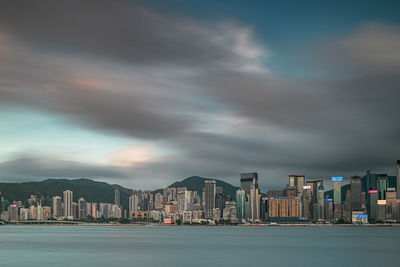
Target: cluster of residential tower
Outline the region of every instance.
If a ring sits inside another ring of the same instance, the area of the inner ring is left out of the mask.
[[[59,220],[78,220],[102,218],[111,220],[124,218],[131,221],[137,221],[167,223],[181,222],[186,223],[242,223],[285,222],[348,222],[357,223],[380,222],[400,222],[400,191],[395,189],[400,183],[400,159],[396,164],[397,177],[390,177],[386,174],[373,174],[368,171],[364,177],[356,176],[351,177],[349,186],[343,187],[343,177],[332,177],[333,190],[325,191],[324,180],[306,180],[304,175],[289,175],[289,182],[283,190],[271,190],[264,194],[260,192],[257,173],[243,173],[240,177],[240,188],[233,196],[225,193],[223,187],[218,187],[215,180],[205,180],[202,192],[188,190],[186,187],[166,188],[159,192],[153,192],[146,190],[132,190],[129,199],[129,204],[125,209],[120,203],[120,190],[114,189],[114,203],[104,203],[88,202],[82,197],[74,203],[74,193],[70,190],[63,191],[63,196],[39,197],[32,195],[25,201],[14,201],[10,203],[0,194],[0,219],[8,222]]]

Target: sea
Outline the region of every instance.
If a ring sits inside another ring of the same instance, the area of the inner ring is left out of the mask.
[[[400,266],[400,227],[305,227],[219,226],[81,226],[19,226],[0,226],[0,267],[24,266],[81,266],[109,267],[136,266],[150,267],[189,266],[242,266],[246,267],[257,266],[283,266],[287,267],[302,266],[320,266],[327,267],[360,266],[364,267],[373,266]]]

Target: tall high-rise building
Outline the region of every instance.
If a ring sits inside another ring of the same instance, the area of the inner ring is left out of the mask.
[[[299,196],[300,202],[300,217],[305,220],[310,220],[311,218],[312,197],[312,195],[311,186],[303,186],[303,190],[302,195]]]
[[[250,221],[253,221],[260,220],[260,192],[258,188],[251,188],[249,192],[249,217]]]
[[[85,219],[86,217],[86,203],[84,198],[80,198],[78,201],[78,218],[81,219]]]
[[[72,202],[73,212],[73,219],[77,219],[79,218],[79,214],[78,203],[74,202]]]
[[[71,190],[67,190],[63,192],[63,216],[70,220],[74,219],[73,206],[73,193]]]
[[[318,188],[319,186],[323,186],[323,180],[315,180],[313,181],[306,181],[306,185],[311,191],[311,201],[310,208],[311,218],[314,220],[318,220],[317,215],[318,204],[317,206],[318,198]]]
[[[378,190],[369,190],[369,198],[368,209],[368,213],[370,220],[377,220],[377,215],[378,217],[377,210],[377,203],[379,198],[378,195]]]
[[[185,204],[187,195],[187,191],[185,187],[184,190],[179,190],[179,188],[178,187],[177,193],[177,197],[178,211],[185,211]]]
[[[216,199],[216,208],[220,210],[221,214],[220,215],[221,218],[223,214],[223,210],[225,207],[226,197],[224,193],[223,195],[223,191],[217,189],[221,187],[215,187],[217,188]]]
[[[237,211],[237,216],[239,220],[241,220],[245,218],[245,201],[246,195],[245,190],[241,189],[240,189],[236,191],[236,195]]]
[[[97,203],[92,203],[91,205],[92,209],[91,216],[94,218],[99,218],[98,214],[99,212],[98,213]]]
[[[258,184],[258,173],[242,173],[240,179],[241,184],[241,188],[245,191],[246,198],[245,199],[245,206],[246,207],[247,204],[247,209],[245,207],[245,216],[246,217],[252,221],[261,219],[260,218],[260,194]]]
[[[395,190],[395,188],[388,188],[387,192],[386,193],[386,219],[392,222],[395,222],[397,219],[397,212],[398,214],[397,205],[397,201],[396,196],[397,198],[397,193]]]
[[[333,212],[334,212],[333,209],[333,199],[329,197],[328,196],[325,200],[325,216],[326,220],[330,221],[333,220],[334,215]]]
[[[114,204],[118,206],[120,206],[120,191],[117,189],[115,189],[114,192]]]
[[[94,216],[92,214],[92,203],[88,202],[86,202],[86,217],[90,216]]]
[[[14,204],[12,206],[11,204],[8,208],[9,221],[18,221],[19,217],[18,210],[18,206]]]
[[[352,218],[351,201],[351,190],[349,189],[346,190],[345,199],[345,203],[342,207],[343,209],[342,211],[343,219],[348,222],[351,222]]]
[[[386,200],[378,200],[377,203],[377,220],[382,222],[386,221]]]
[[[342,200],[341,199],[341,187],[343,179],[343,177],[332,177],[333,185],[333,200],[334,204],[341,204]]]
[[[169,202],[177,200],[176,199],[177,193],[176,188],[164,188],[163,191],[163,203],[165,206],[165,203]]]
[[[378,177],[377,183],[377,187],[379,195],[379,200],[385,200],[386,198],[386,191],[388,187],[388,178],[387,174],[379,174]]]
[[[134,194],[129,197],[129,217],[131,217],[133,212],[139,211],[140,210],[139,201],[139,196],[136,194]]]
[[[157,210],[159,210],[163,208],[163,195],[161,193],[157,193],[155,196],[154,208]]]
[[[396,185],[397,199],[400,199],[400,160],[397,160],[396,169],[397,181]]]
[[[203,195],[204,201],[205,211],[205,215],[207,219],[212,219],[213,217],[213,211],[215,208],[216,187],[216,181],[214,180],[206,180],[204,186],[204,197]]]
[[[266,221],[268,218],[268,197],[261,197],[260,206],[260,218],[261,220]]]
[[[258,188],[258,174],[256,173],[243,173],[242,172],[240,181],[241,185],[241,190],[242,188],[245,192],[246,190],[246,195],[248,195],[251,188]]]
[[[362,211],[362,188],[361,177],[359,176],[353,176],[352,175],[350,184],[351,190],[351,210],[354,211]]]
[[[55,218],[62,217],[63,213],[62,206],[62,198],[59,196],[54,196],[53,199],[53,217]]]
[[[297,195],[300,196],[301,196],[303,192],[303,188],[305,184],[305,176],[303,175],[289,175],[289,187],[295,187],[297,190]]]
[[[319,220],[324,220],[325,218],[325,207],[324,190],[324,186],[320,185],[318,188],[317,193],[317,204],[316,219]]]
[[[216,187],[216,194],[223,194],[223,187]]]

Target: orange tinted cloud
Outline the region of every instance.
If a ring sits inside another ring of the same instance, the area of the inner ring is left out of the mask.
[[[156,150],[154,144],[146,144],[142,145],[134,146],[124,149],[120,150],[112,154],[111,155],[111,164],[116,166],[125,167],[133,167],[138,166],[143,164],[160,160],[162,157]]]

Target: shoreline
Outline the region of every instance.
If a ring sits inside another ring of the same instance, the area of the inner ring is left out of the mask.
[[[237,226],[240,227],[400,227],[400,223],[386,224],[298,224],[294,223],[292,224],[288,223],[280,224],[248,224],[226,225],[217,225],[187,224],[183,224],[179,225],[175,224],[149,223],[136,223],[126,224],[104,223],[81,223],[77,222],[67,223],[55,223],[51,222],[37,223],[18,223],[11,223],[0,225],[0,226],[139,226],[153,226],[176,227],[213,227],[233,227]]]

